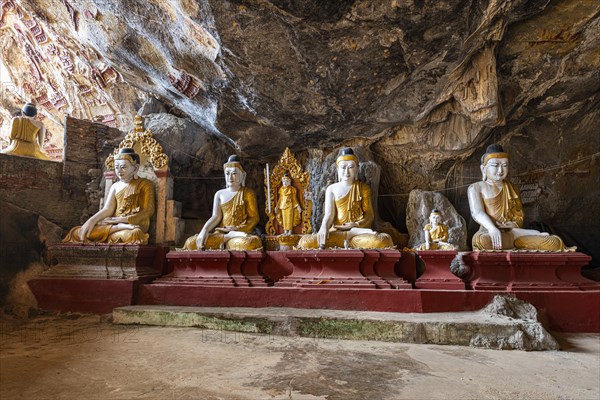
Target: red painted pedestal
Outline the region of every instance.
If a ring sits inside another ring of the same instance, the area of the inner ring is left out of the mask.
[[[411,289],[412,285],[405,279],[404,279],[400,269],[399,262],[404,255],[395,250],[362,250],[364,257],[360,267],[361,272],[369,281],[373,282],[378,289]]]
[[[228,251],[172,251],[167,256],[167,261],[170,274],[157,280],[156,284],[228,287],[237,287],[241,286],[264,287],[271,285],[273,281],[263,274],[260,265],[265,256],[263,252]]]
[[[581,268],[590,262],[591,257],[581,253],[547,253],[525,252],[472,252],[466,254],[463,259],[472,269],[471,287],[475,290],[498,290],[511,292],[524,291],[565,291],[600,290],[600,284],[584,278],[581,274]]]
[[[417,280],[415,286],[419,289],[459,290],[467,289],[465,283],[451,272],[450,267],[451,262],[457,256],[457,251],[426,250],[418,252],[418,256],[422,259],[425,265],[425,272]]]
[[[361,273],[360,268],[361,263],[364,257],[364,253],[359,250],[316,250],[314,251],[292,251],[286,252],[286,257],[293,266],[293,270],[291,274],[286,276],[274,285],[278,287],[315,287],[335,289],[334,288],[372,289],[376,288],[375,284],[368,279]]]

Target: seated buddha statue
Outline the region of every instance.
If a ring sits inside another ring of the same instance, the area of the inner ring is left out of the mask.
[[[566,248],[560,237],[535,230],[523,229],[524,215],[519,189],[507,179],[509,168],[509,155],[499,144],[491,144],[481,159],[481,169],[483,180],[470,185],[468,189],[468,197],[471,214],[474,220],[480,224],[480,228],[471,241],[474,250],[507,250],[512,249],[554,251],[569,251],[575,248]]]
[[[321,226],[317,234],[303,236],[299,241],[298,248],[303,249],[332,248],[336,247],[360,249],[367,248],[386,248],[393,247],[393,242],[391,236],[385,233],[377,233],[371,229],[374,218],[371,196],[371,190],[369,185],[357,180],[359,161],[351,148],[344,148],[340,153],[336,161],[338,173],[338,182],[328,186],[325,193],[324,216]]]
[[[122,148],[114,158],[115,173],[119,180],[111,186],[105,205],[101,210],[86,221],[83,225],[72,228],[63,241],[67,243],[96,243],[119,244],[147,244],[149,239],[148,231],[151,217],[155,214],[155,186],[153,182],[147,179],[138,177],[137,172],[140,165],[140,156],[131,148]]]
[[[255,192],[245,186],[246,173],[237,156],[232,155],[224,165],[226,188],[217,191],[214,197],[212,215],[205,224],[199,234],[190,237],[185,241],[184,250],[226,249],[231,250],[261,250],[263,241],[257,236],[250,234],[259,221],[259,216]]]
[[[292,182],[291,178],[287,172],[282,176],[282,185],[278,191],[278,197],[275,209],[276,218],[279,225],[283,227],[283,235],[291,235],[293,228],[301,223],[301,215],[302,209],[299,202],[297,194],[297,189],[291,184]]]
[[[437,209],[433,209],[429,217],[429,224],[426,224],[424,228],[425,243],[418,246],[417,250],[456,250],[457,246],[448,242],[449,238],[449,231],[447,226],[443,224],[441,214]]]
[[[10,138],[11,142],[9,146],[1,151],[2,153],[36,158],[46,160],[50,158],[41,150],[45,135],[45,128],[43,123],[34,119],[37,114],[37,109],[33,103],[26,103],[23,108],[21,114],[13,117],[11,121]]]

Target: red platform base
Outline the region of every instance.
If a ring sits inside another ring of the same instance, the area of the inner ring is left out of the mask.
[[[133,304],[220,307],[294,307],[298,308],[396,312],[454,312],[479,310],[487,304],[495,294],[508,294],[529,302],[546,314],[552,330],[575,332],[600,332],[600,285],[581,276],[580,270],[591,258],[580,253],[472,252],[463,254],[464,265],[471,271],[462,281],[450,273],[450,264],[456,252],[432,251],[419,253],[426,265],[425,273],[416,282],[417,289],[413,289],[410,282],[415,282],[416,266],[414,253],[391,250],[346,250],[269,252],[171,252],[166,257],[157,253],[153,261],[157,275],[164,260],[168,260],[170,275],[151,281],[147,274],[149,265],[141,265],[140,260],[150,260],[147,250],[101,248],[93,250],[77,248],[77,258],[69,249],[63,248],[57,254],[67,260],[52,267],[46,275],[28,282],[41,308],[50,310],[107,313],[115,307]],[[105,258],[99,265],[90,262],[93,251]],[[124,274],[132,279],[106,279]],[[83,262],[83,269],[76,266]],[[267,286],[275,281],[275,287]]]
[[[458,312],[479,310],[489,303],[495,294],[508,294],[504,292],[460,290],[455,291],[402,289],[398,290],[386,289],[339,289],[333,290],[321,288],[282,288],[278,287],[260,288],[226,288],[183,286],[175,288],[164,285],[140,285],[138,304],[214,307],[287,307],[302,308],[413,313],[430,312]],[[511,295],[529,302],[538,308],[548,318],[550,330],[573,332],[600,332],[600,292],[593,291],[517,292]]]
[[[420,289],[462,290],[466,290],[466,283],[452,273],[450,269],[450,265],[452,261],[457,255],[457,251],[445,251],[429,250],[427,251],[419,251],[418,254],[425,264],[425,271],[417,280],[415,286]]]

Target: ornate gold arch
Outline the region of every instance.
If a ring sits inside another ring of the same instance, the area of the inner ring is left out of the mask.
[[[287,147],[282,156],[277,164],[270,173],[270,180],[265,170],[264,186],[266,197],[266,204],[265,211],[268,217],[266,228],[267,235],[276,235],[275,220],[276,220],[275,209],[277,195],[284,173],[288,172],[297,189],[299,185],[298,194],[302,209],[302,216],[301,220],[302,230],[302,234],[312,233],[312,229],[310,219],[312,215],[312,200],[309,194],[310,188],[310,176],[308,172],[304,171],[291,152]],[[271,204],[269,208],[269,200]]]
[[[153,137],[153,133],[148,129],[144,129],[144,121],[142,116],[136,115],[134,120],[135,126],[133,130],[128,133],[120,143],[118,148],[115,148],[114,153],[109,155],[105,161],[105,166],[110,170],[114,169],[114,155],[118,153],[119,149],[124,148],[134,148],[140,156],[142,165],[148,159],[155,170],[167,169],[168,163],[168,156],[163,153],[162,147]]]

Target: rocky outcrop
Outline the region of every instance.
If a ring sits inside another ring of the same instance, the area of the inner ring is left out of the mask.
[[[414,249],[421,244],[425,243],[425,236],[422,228],[429,223],[429,216],[433,209],[437,209],[440,213],[442,217],[442,223],[447,226],[449,235],[448,242],[457,246],[461,250],[466,250],[467,246],[467,230],[465,220],[454,208],[447,198],[440,193],[417,190],[413,190],[410,194],[407,207],[406,216],[406,224],[410,235],[409,246]]]

